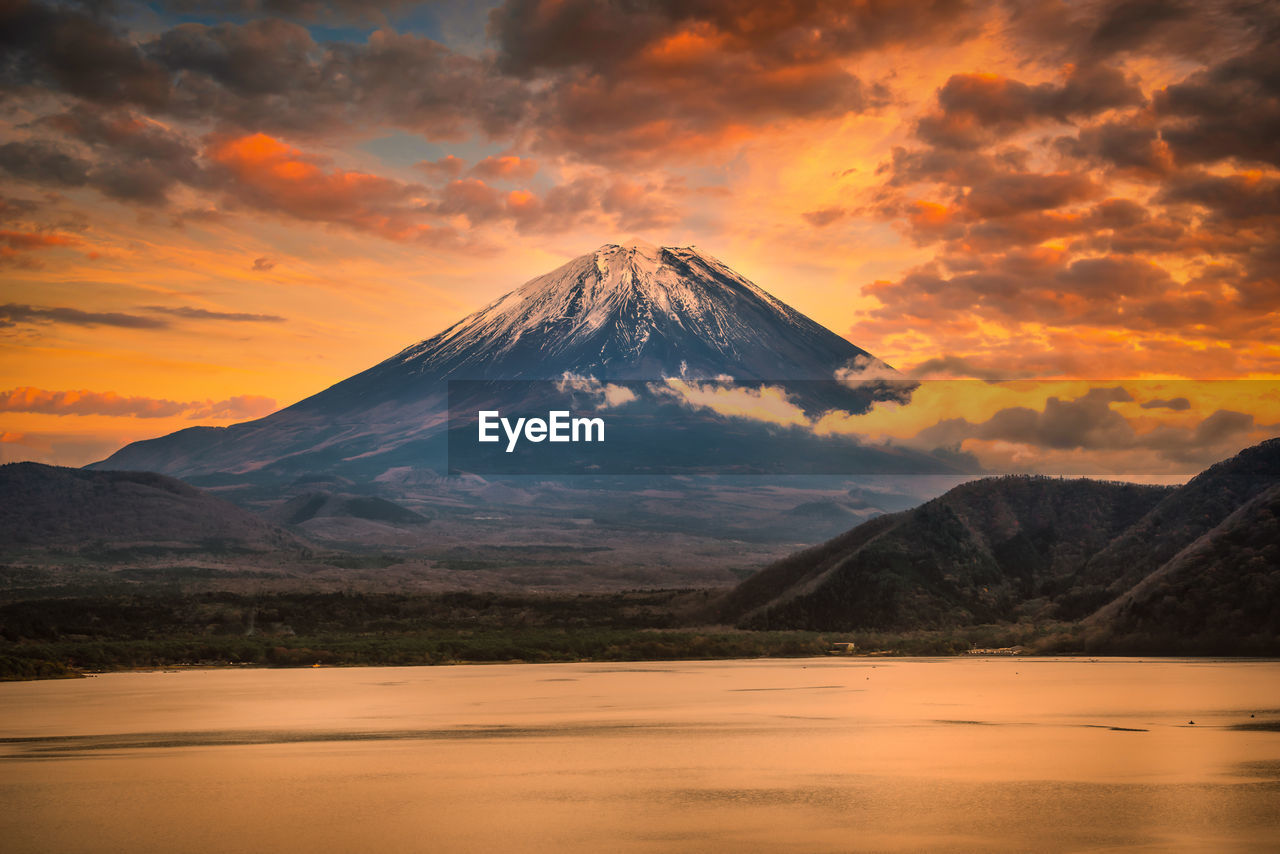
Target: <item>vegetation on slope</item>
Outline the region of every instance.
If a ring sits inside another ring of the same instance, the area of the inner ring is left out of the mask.
[[[1120,483],[1035,477],[1003,477],[967,483],[915,509],[871,521],[831,541],[769,566],[726,597],[722,617],[750,628],[792,628],[814,630],[893,630],[934,629],[1023,619],[1050,620],[1093,592],[1080,587],[1078,568],[1169,495],[1166,488]]]

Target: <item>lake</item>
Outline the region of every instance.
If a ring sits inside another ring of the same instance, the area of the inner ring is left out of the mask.
[[[998,658],[898,659],[834,657],[821,659],[609,664],[599,663],[391,668],[239,669],[107,674],[81,680],[0,684],[0,848],[8,852],[340,851],[345,852],[710,852],[1254,850],[1280,849],[1280,663],[1264,661]]]

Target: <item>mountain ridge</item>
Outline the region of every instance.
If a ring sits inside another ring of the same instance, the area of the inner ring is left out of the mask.
[[[772,563],[739,584],[719,604],[719,618],[751,629],[870,630],[938,629],[1023,620],[1081,623],[1093,639],[1130,637],[1134,649],[1195,649],[1210,632],[1216,649],[1231,649],[1231,620],[1238,637],[1258,637],[1257,648],[1273,648],[1280,631],[1280,439],[1273,438],[1212,466],[1179,488],[1151,487],[1101,481],[1024,477],[989,478],[966,483],[914,509],[875,518],[832,539]]]
[[[305,541],[232,504],[174,478],[150,472],[128,471],[93,471],[23,462],[0,465],[0,494],[6,498],[0,508],[0,542],[12,548],[169,546],[260,551],[305,548]]]
[[[726,614],[735,621],[755,628],[779,626],[815,629],[874,628],[880,629],[929,628],[1052,615],[1019,607],[1019,603],[1047,597],[1046,607],[1069,591],[1057,590],[1064,572],[1082,556],[1092,555],[1166,496],[1167,488],[1081,479],[1064,481],[1048,477],[1005,476],[968,482],[916,508],[874,519],[834,539],[761,570],[759,579],[749,577],[726,600]],[[776,594],[770,599],[761,595],[766,589]]]

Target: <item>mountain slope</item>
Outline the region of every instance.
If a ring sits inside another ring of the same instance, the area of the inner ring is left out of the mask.
[[[385,499],[374,496],[336,495],[325,492],[306,492],[274,506],[262,515],[270,522],[300,531],[309,541],[341,546],[352,544],[394,544],[404,541],[411,543],[420,541],[418,536],[403,537],[406,532],[415,533],[431,521],[428,517]]]
[[[1143,653],[1152,650],[1223,654],[1274,652],[1276,639],[1280,637],[1280,482],[1244,503],[1220,523],[1129,590],[1088,618],[1085,624],[1101,630],[1109,645]]]
[[[287,525],[301,525],[319,518],[351,518],[391,524],[419,525],[429,523],[429,519],[418,513],[381,498],[330,494],[322,492],[313,492],[300,495],[272,509],[263,517],[276,524]]]
[[[1167,495],[1166,488],[1083,480],[1062,480],[1040,477],[989,478],[964,484],[913,510],[874,519],[833,540],[775,563],[744,581],[724,602],[723,617],[750,627],[830,629],[874,628],[881,629],[932,628],[1053,615],[1057,601],[1072,594],[1078,565],[1102,549]]]
[[[1170,561],[1180,552],[1217,526],[1244,504],[1280,482],[1280,439],[1274,439],[1246,449],[1234,457],[1211,466],[1166,498],[1147,516],[1087,562],[1080,572],[1081,587],[1094,592],[1066,604],[1062,616],[1072,619],[1084,617],[1115,598]]]
[[[745,580],[722,601],[720,618],[753,628],[866,629],[914,630],[1023,619],[1085,620],[1097,649],[1126,645],[1134,651],[1274,651],[1280,630],[1280,439],[1271,439],[1215,465],[1177,489],[1080,480],[1037,478],[995,478],[967,483],[913,510],[875,519],[822,544],[778,561]]]
[[[280,479],[322,470],[368,480],[396,467],[431,468],[443,465],[448,380],[555,379],[568,372],[604,380],[653,380],[669,376],[708,378],[727,375],[739,380],[831,380],[843,367],[874,361],[868,353],[788,307],[713,258],[694,249],[610,244],[533,280],[453,326],[332,387],[265,418],[225,428],[197,427],[127,446],[94,467],[152,470],[183,477],[230,475]]]
[[[870,358],[869,354],[792,309],[713,258],[691,247],[678,248],[635,243],[608,245],[533,280],[439,334],[409,348],[383,364],[390,372],[404,367],[416,374],[432,374],[447,379],[554,379],[569,371],[607,380],[651,379],[681,375],[710,378],[726,372],[737,379],[831,379],[834,370],[859,357]]]
[[[34,463],[16,463],[0,466],[0,543],[20,549],[58,547],[157,545],[192,548],[268,550],[301,546],[297,538],[231,504],[175,479],[147,472],[77,470]]]

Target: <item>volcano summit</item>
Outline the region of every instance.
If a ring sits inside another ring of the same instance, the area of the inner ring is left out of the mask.
[[[527,283],[438,334],[409,347],[376,366],[264,418],[223,428],[195,427],[160,438],[133,443],[93,467],[149,470],[192,479],[291,480],[321,471],[369,483],[393,469],[441,469],[448,380],[551,380],[570,374],[605,381],[732,377],[735,381],[831,381],[842,369],[876,363],[871,355],[768,294],[718,260],[692,247],[659,247],[633,242],[605,245]]]
[[[567,372],[608,380],[648,380],[671,376],[713,377],[726,374],[738,379],[831,379],[834,371],[858,358],[869,359],[869,354],[784,304],[713,257],[690,247],[656,247],[638,241],[622,245],[610,244],[531,281],[436,336],[410,347],[373,370],[402,366],[417,374],[447,379],[554,379]],[[367,371],[349,382],[367,382]]]

